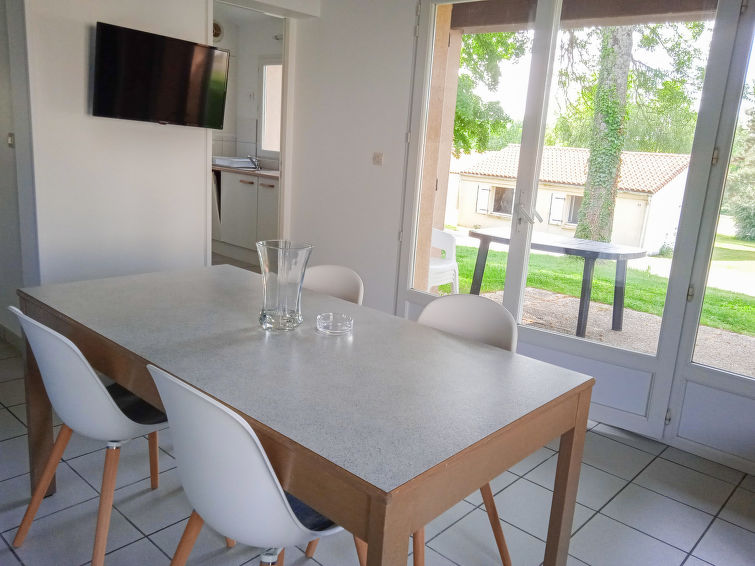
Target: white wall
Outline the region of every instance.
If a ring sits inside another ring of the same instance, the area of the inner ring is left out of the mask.
[[[285,181],[291,193],[290,234],[292,238],[311,242],[314,246],[312,263],[340,263],[356,269],[365,280],[365,304],[390,312],[394,310],[406,149],[414,50],[415,3],[402,0],[322,0],[321,17],[295,21],[291,27],[294,34],[293,115],[293,151],[285,158],[291,160],[292,176]],[[372,152],[383,152],[383,166],[372,165]]]
[[[647,220],[647,224],[642,245],[650,255],[657,253],[665,243],[674,247],[687,178],[687,169],[678,175],[659,191],[651,197]]]
[[[213,19],[222,25],[224,32],[220,41],[213,42],[213,46],[230,51],[228,80],[226,96],[226,103],[224,117],[224,126],[222,130],[212,130],[212,154],[222,156],[236,156],[236,113],[237,103],[236,99],[238,63],[238,25],[233,21],[232,17],[223,10],[223,5],[215,4]]]
[[[4,326],[19,331],[14,317],[5,307],[10,304],[17,304],[16,289],[22,285],[22,272],[19,221],[18,197],[16,185],[15,151],[6,144],[3,139],[0,145],[0,195],[0,327]],[[0,133],[4,136],[6,132],[14,131],[10,82],[10,64],[5,2],[0,2]]]
[[[102,0],[95,2],[84,0],[26,0],[26,16],[40,276],[45,283],[205,265],[209,240],[209,135],[205,129],[92,117],[90,95],[94,26],[98,20],[192,41],[208,43],[210,11],[207,0],[128,0]]]

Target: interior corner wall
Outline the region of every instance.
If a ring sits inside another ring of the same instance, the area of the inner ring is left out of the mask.
[[[47,283],[206,265],[209,242],[208,215],[210,137],[206,129],[95,117],[90,114],[95,23],[100,21],[207,44],[210,29],[208,0],[100,0],[93,2],[86,0],[25,0],[38,245],[41,283]]]
[[[290,237],[314,244],[312,264],[333,263],[346,265],[358,271],[365,281],[365,305],[394,313],[402,211],[415,38],[416,3],[403,0],[322,0],[320,18],[300,19],[295,27],[293,83],[294,95],[293,152],[285,158],[291,160],[291,178],[285,182],[290,193]],[[373,165],[373,152],[382,153],[382,166]]]
[[[16,182],[15,161],[15,150],[4,143],[0,147],[0,222],[0,335],[2,335],[2,327],[12,329],[16,332],[20,332],[14,317],[5,307],[12,304],[17,305],[16,289],[23,283],[22,270],[18,197]],[[3,134],[14,131],[10,82],[10,67],[9,44],[5,2],[0,1],[0,132]]]

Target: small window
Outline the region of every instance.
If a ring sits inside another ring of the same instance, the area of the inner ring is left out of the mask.
[[[281,113],[282,83],[282,64],[265,64],[262,68],[262,98],[260,136],[260,149],[263,151],[276,153],[280,151]]]
[[[494,199],[493,202],[492,213],[499,214],[511,215],[513,210],[514,190],[513,188],[495,187]]]
[[[567,224],[578,224],[579,210],[583,200],[583,196],[569,195],[568,198],[568,217]]]

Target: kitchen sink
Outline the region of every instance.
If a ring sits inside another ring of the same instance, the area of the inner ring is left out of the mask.
[[[213,156],[212,159],[212,164],[218,166],[236,168],[245,168],[252,169],[252,164],[248,158],[233,157]]]

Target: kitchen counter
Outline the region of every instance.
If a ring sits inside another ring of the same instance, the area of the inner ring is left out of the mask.
[[[213,165],[212,168],[213,171],[221,171],[246,175],[248,175],[278,180],[280,176],[280,171],[274,170],[266,170],[262,169],[258,170],[247,168],[228,167]]]

